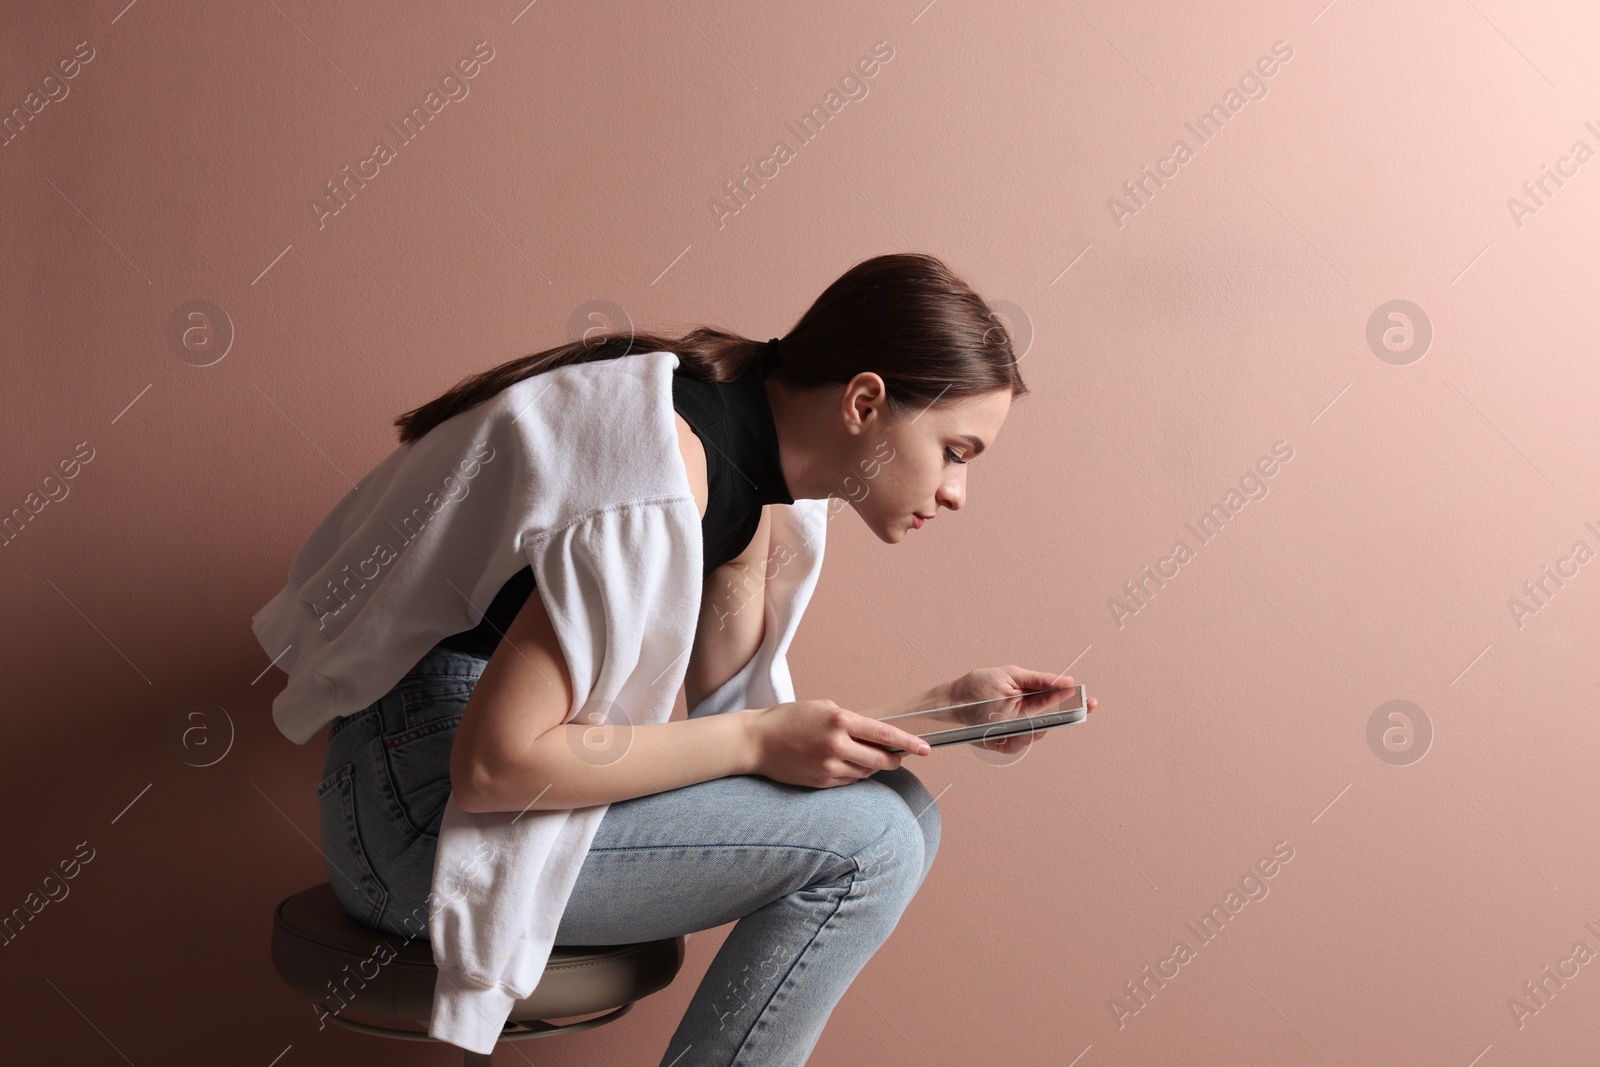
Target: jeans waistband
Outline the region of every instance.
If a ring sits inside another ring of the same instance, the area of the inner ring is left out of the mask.
[[[444,646],[434,645],[407,673],[406,678],[424,677],[428,678],[449,677],[477,678],[487,665],[488,660]]]
[[[333,719],[329,731],[329,740],[350,726],[371,717],[381,716],[384,703],[412,682],[443,679],[462,679],[476,681],[487,665],[487,660],[458,650],[436,645],[428,651],[386,695],[361,711]]]

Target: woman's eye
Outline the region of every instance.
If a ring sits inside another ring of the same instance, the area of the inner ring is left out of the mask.
[[[952,462],[964,464],[968,461],[962,459],[949,448],[948,447],[945,451],[947,459]]]

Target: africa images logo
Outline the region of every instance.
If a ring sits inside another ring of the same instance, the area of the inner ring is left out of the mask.
[[[400,518],[398,527],[393,519],[387,524],[400,538],[398,550],[386,539],[375,543],[368,556],[353,565],[346,563],[342,569],[344,576],[337,581],[330,577],[326,582],[330,604],[306,601],[305,605],[319,621],[319,629],[326,630],[329,620],[351,603],[368,582],[379,578],[384,568],[393,563],[410,543],[422,534],[429,524],[448,504],[465,498],[470,491],[470,482],[495,455],[494,448],[485,441],[476,446],[472,455],[460,461],[455,472],[446,475],[443,481],[443,495],[435,491],[428,492],[422,503]]]
[[[1168,153],[1156,160],[1154,172],[1148,164],[1142,165],[1140,177],[1122,182],[1124,192],[1107,200],[1108,209],[1119,230],[1124,228],[1126,218],[1137,214],[1153,200],[1157,191],[1179,175],[1183,166],[1195,158],[1195,148],[1209,143],[1220,134],[1230,120],[1244,110],[1247,102],[1264,99],[1268,92],[1266,81],[1278,73],[1282,64],[1287,64],[1294,54],[1294,49],[1281,39],[1272,43],[1271,54],[1262,56],[1238,78],[1237,87],[1227,88],[1220,101],[1214,103],[1191,122],[1187,121],[1183,125],[1197,140],[1194,148],[1183,138],[1176,141]]]

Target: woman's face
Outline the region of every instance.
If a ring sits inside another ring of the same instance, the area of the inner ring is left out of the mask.
[[[972,458],[992,444],[1012,405],[1011,389],[1002,388],[976,396],[942,401],[899,418],[891,416],[884,401],[884,382],[875,374],[863,372],[845,388],[839,409],[851,438],[850,462],[835,493],[848,501],[877,536],[887,543],[898,543],[916,527],[918,514],[926,520],[936,517],[939,507],[958,510],[965,502],[969,466]]]

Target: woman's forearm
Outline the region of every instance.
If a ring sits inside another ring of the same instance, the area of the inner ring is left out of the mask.
[[[760,755],[752,719],[760,709],[746,709],[655,724],[598,726],[568,723],[553,728],[536,738],[523,756],[473,767],[469,788],[457,791],[457,803],[465,810],[476,812],[561,810],[598,805],[674,789],[730,775],[756,773]],[[922,692],[857,713],[874,719],[950,705],[949,683],[941,683]]]
[[[524,758],[475,771],[470,792],[470,807],[457,801],[466,811],[481,812],[571,809],[619,801],[736,774],[755,773],[758,753],[750,722],[755,710],[742,710],[641,726],[562,724],[537,737]]]
[[[751,720],[759,709],[747,709],[641,726],[562,724],[538,737],[524,760],[485,767],[474,774],[469,812],[561,810],[614,802],[673,789],[730,775],[756,773],[759,751]],[[941,683],[918,694],[856,713],[876,718],[950,705],[949,683]]]

